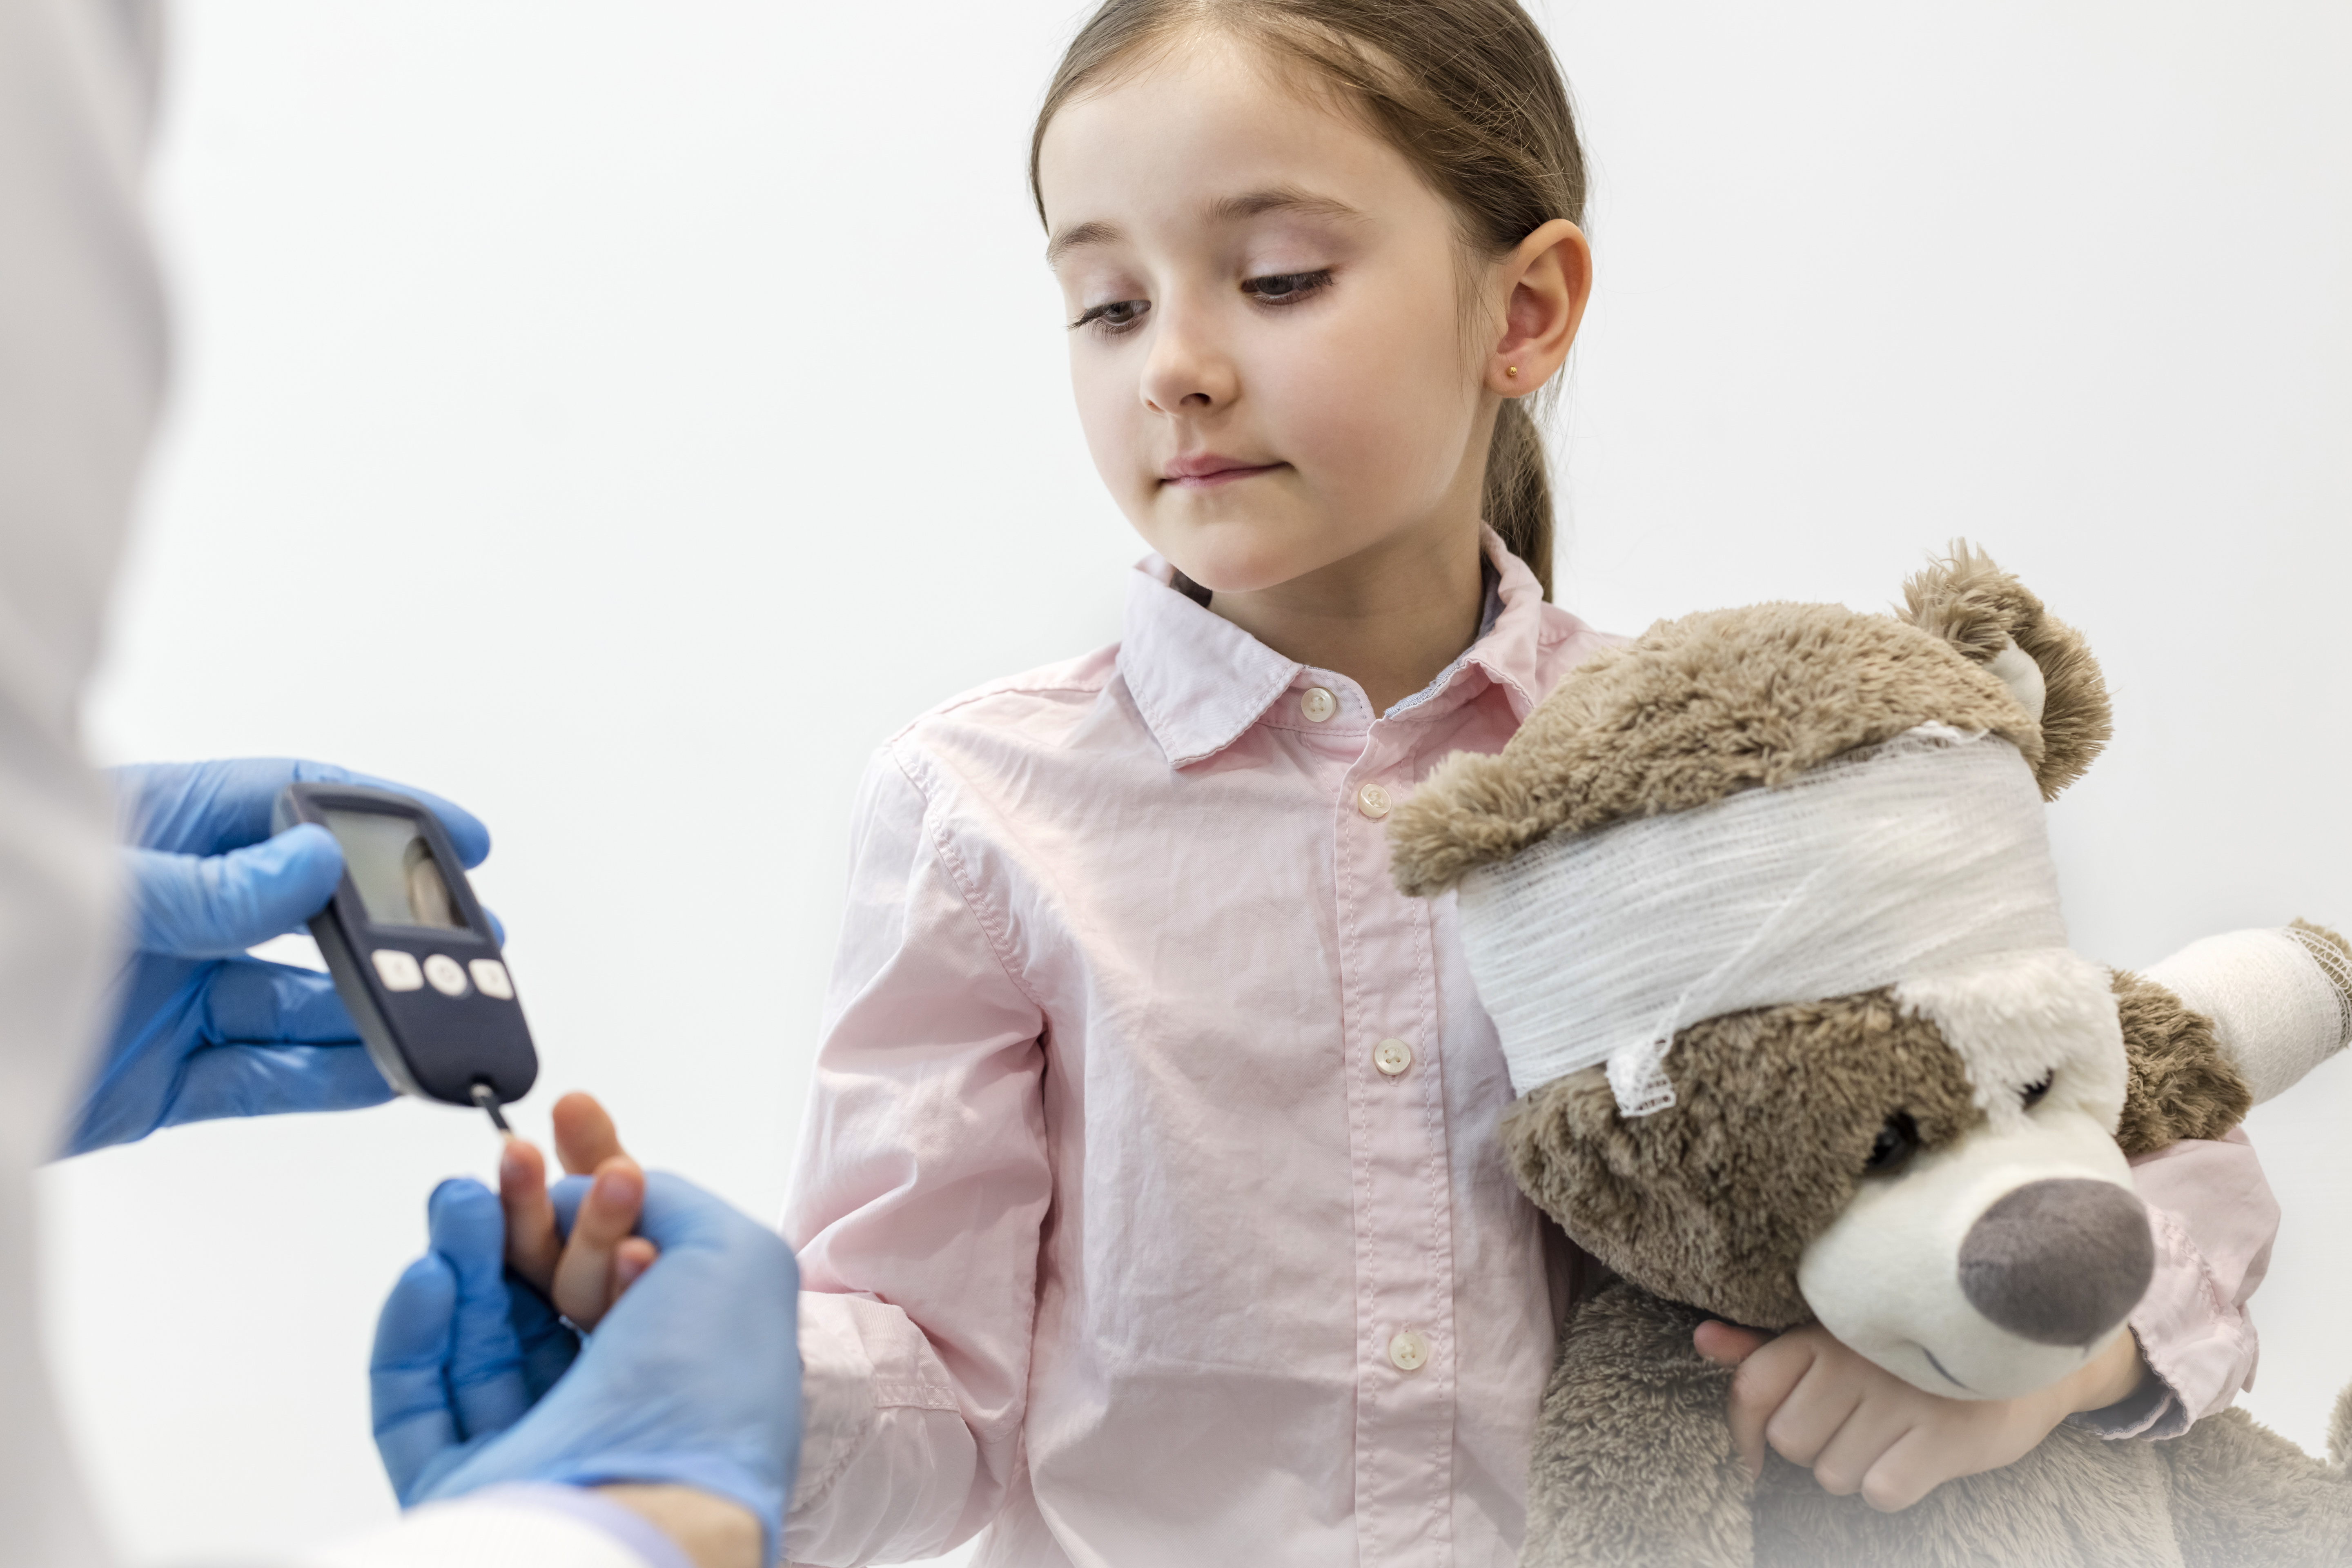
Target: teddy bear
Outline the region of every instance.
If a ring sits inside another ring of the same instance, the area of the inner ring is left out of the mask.
[[[2087,769],[2112,730],[2105,679],[2083,639],[1990,558],[1963,545],[1909,582],[1898,614],[1772,603],[1665,621],[1570,674],[1500,752],[1444,762],[1391,818],[1392,874],[1408,895],[1452,896],[1478,995],[1495,1020],[1517,1095],[1500,1133],[1519,1185],[1607,1274],[1570,1311],[1537,1425],[1523,1565],[2031,1564],[2033,1568],[2352,1563],[2352,1390],[2336,1404],[2328,1465],[2231,1409],[2168,1441],[2111,1440],[2067,1424],[2009,1468],[1948,1482],[1907,1510],[1882,1513],[1774,1456],[1751,1480],[1727,1421],[1731,1372],[1697,1355],[1692,1331],[1710,1317],[1775,1331],[1811,1322],[1916,1386],[1957,1398],[2013,1397],[2061,1379],[2120,1331],[2150,1281],[2154,1249],[2126,1159],[2182,1139],[2219,1138],[2352,1036],[2352,949],[2307,924],[2210,938],[2143,973],[2102,969],[2066,946],[2043,805]]]

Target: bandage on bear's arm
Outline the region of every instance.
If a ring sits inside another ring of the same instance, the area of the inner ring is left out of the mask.
[[[2280,1095],[2352,1039],[2352,949],[2332,931],[2299,921],[2289,927],[2236,931],[2201,939],[2144,972],[2144,978],[2164,987],[2210,1022],[2221,1052],[2243,1078],[2255,1105]]]

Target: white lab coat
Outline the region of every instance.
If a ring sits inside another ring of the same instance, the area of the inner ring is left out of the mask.
[[[0,0],[0,1561],[15,1568],[101,1568],[109,1553],[72,1463],[40,1350],[32,1170],[56,1147],[64,1114],[86,1071],[108,952],[116,862],[104,790],[80,757],[76,720],[165,377],[166,335],[163,292],[142,221],[139,192],[159,59],[158,11],[152,0]],[[321,1568],[644,1568],[647,1560],[591,1524],[525,1504],[479,1501],[425,1510],[387,1531],[309,1558]]]

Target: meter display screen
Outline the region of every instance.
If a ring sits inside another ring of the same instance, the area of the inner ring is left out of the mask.
[[[455,930],[468,930],[444,874],[415,821],[404,816],[329,808],[320,815],[342,850],[346,869],[372,921],[375,924]]]

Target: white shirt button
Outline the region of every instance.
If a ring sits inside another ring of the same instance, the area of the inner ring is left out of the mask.
[[[423,974],[436,990],[446,995],[453,997],[464,994],[468,987],[465,970],[453,959],[444,954],[432,954],[425,959],[423,965]]]
[[[1387,1076],[1395,1077],[1406,1072],[1412,1064],[1414,1058],[1412,1047],[1403,1040],[1392,1037],[1381,1040],[1373,1049],[1373,1061],[1379,1071]]]
[[[421,989],[424,984],[424,976],[415,957],[404,950],[374,950],[371,956],[373,964],[381,981],[387,990],[394,992],[408,992]]]
[[[1328,689],[1319,687],[1310,687],[1302,696],[1300,701],[1301,711],[1308,721],[1318,723],[1327,721],[1336,714],[1339,705],[1336,697]]]
[[[1414,1372],[1425,1365],[1429,1355],[1429,1345],[1424,1336],[1416,1331],[1407,1329],[1399,1332],[1389,1342],[1388,1352],[1391,1363],[1402,1371]]]
[[[1390,795],[1383,786],[1377,784],[1367,784],[1360,788],[1358,798],[1360,811],[1368,818],[1378,819],[1385,817],[1391,811],[1392,804]]]
[[[499,961],[489,959],[475,959],[467,966],[476,986],[484,995],[499,1000],[512,1000],[514,994],[509,976]]]

